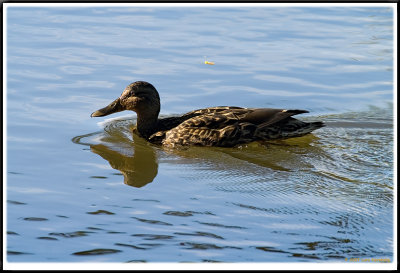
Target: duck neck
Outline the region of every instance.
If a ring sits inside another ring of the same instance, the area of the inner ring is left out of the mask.
[[[158,115],[148,115],[138,114],[137,117],[137,130],[141,136],[147,139],[154,133],[155,133],[158,122]]]

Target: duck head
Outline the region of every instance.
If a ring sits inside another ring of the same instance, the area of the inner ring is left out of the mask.
[[[155,118],[157,120],[160,109],[160,99],[159,95],[157,91],[153,85],[147,82],[143,81],[137,81],[130,84],[125,88],[120,97],[119,97],[107,106],[96,111],[91,114],[91,117],[100,117],[109,115],[118,112],[126,110],[131,110],[136,112],[138,116],[138,120],[141,119],[146,119],[148,122]]]

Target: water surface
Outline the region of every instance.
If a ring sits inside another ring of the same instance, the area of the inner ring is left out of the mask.
[[[393,9],[388,7],[164,7],[8,7],[7,12],[7,242],[7,262],[325,262],[346,263],[352,258],[393,260],[393,123]],[[134,113],[122,112],[106,118],[91,119],[90,114],[115,99],[128,84],[137,80],[150,81],[160,92],[163,117],[205,107],[221,105],[306,109],[311,112],[298,118],[309,121],[323,121],[328,125],[313,134],[291,140],[254,143],[233,148],[210,148],[166,149],[148,143],[130,132],[136,117]],[[216,62],[213,66],[204,64],[205,60]]]

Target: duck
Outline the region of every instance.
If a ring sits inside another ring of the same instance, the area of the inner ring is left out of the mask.
[[[137,81],[128,85],[119,97],[108,105],[92,113],[90,117],[101,117],[126,110],[131,110],[137,113],[137,120],[134,132],[151,143],[169,147],[184,146],[203,146],[232,147],[256,141],[277,140],[303,136],[326,125],[322,122],[306,122],[293,118],[292,116],[310,112],[306,110],[265,108],[247,108],[232,106],[221,106],[198,109],[178,116],[159,118],[161,105],[159,93],[153,85],[145,81]]]

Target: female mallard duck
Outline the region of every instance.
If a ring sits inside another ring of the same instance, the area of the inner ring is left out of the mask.
[[[221,106],[196,110],[177,117],[158,119],[160,108],[160,96],[152,84],[142,81],[137,81],[127,86],[121,96],[107,106],[92,113],[90,117],[99,117],[125,110],[131,110],[137,112],[137,119],[136,130],[139,135],[150,142],[167,146],[184,145],[215,146],[230,147],[240,144],[263,140],[280,139],[302,136],[324,126],[322,122],[306,123],[290,117],[294,115],[309,112],[304,110],[293,110],[262,108],[248,108]]]

